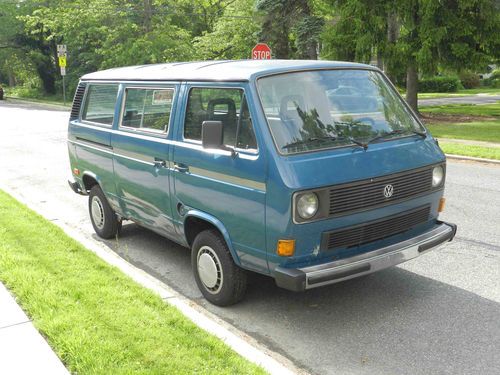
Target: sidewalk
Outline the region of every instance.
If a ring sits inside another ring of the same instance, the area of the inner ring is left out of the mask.
[[[41,374],[42,375],[48,374],[52,375],[65,374],[70,374],[67,370],[45,340],[33,325],[29,319],[16,302],[4,285],[0,282],[0,374],[7,375]]]
[[[436,137],[438,140],[443,142],[450,143],[454,143],[473,146],[489,147],[496,148],[500,148],[500,143],[483,141],[472,140],[456,139],[437,137]]]

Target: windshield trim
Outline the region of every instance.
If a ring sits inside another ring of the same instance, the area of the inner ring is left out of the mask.
[[[376,67],[368,66],[364,67],[332,67],[312,69],[311,68],[303,69],[292,69],[285,72],[269,73],[265,73],[255,78],[255,85],[261,111],[264,117],[269,131],[273,140],[274,145],[279,155],[287,157],[310,153],[319,152],[331,149],[333,149],[360,147],[354,143],[345,144],[336,146],[335,145],[311,150],[307,150],[291,153],[284,153],[280,148],[275,138],[264,109],[258,83],[260,79],[294,73],[306,72],[327,71],[348,70],[373,71],[379,74],[390,87],[404,106],[422,129],[426,136],[430,135],[427,129],[415,112],[409,105],[383,71]],[[399,139],[417,136],[414,134],[407,134],[385,140],[381,140],[379,143],[387,142]]]

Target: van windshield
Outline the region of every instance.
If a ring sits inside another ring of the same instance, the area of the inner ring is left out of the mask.
[[[260,78],[257,83],[259,93],[265,114],[274,139],[280,153],[290,154],[355,144],[366,147],[367,143],[384,141],[399,137],[418,134],[423,135],[425,130],[416,120],[381,74],[370,70],[318,70],[283,74]]]

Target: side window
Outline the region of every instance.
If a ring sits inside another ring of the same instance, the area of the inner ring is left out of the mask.
[[[162,89],[152,88],[127,88],[125,92],[125,103],[122,118],[121,126],[141,130],[160,132],[166,132],[168,128],[172,106],[174,90],[169,88]]]
[[[221,121],[224,128],[224,142],[226,145],[244,149],[257,149],[251,118],[246,99],[243,90],[239,89],[220,88],[192,88],[189,93],[188,102],[184,127],[184,139],[201,140],[201,136],[202,122],[210,120]]]
[[[84,108],[82,115],[82,120],[101,124],[111,126],[113,122],[116,101],[118,90],[118,85],[104,84],[90,84],[88,88]]]

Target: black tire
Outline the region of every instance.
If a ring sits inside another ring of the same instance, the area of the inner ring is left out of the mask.
[[[192,246],[191,260],[194,276],[197,284],[204,297],[212,304],[220,306],[228,306],[237,303],[243,299],[247,285],[247,276],[246,272],[235,264],[226,242],[216,230],[205,230],[197,235]],[[212,280],[209,276],[208,284],[206,274],[200,277],[200,268],[202,273],[204,268],[199,266],[207,263],[211,266],[215,266],[217,277],[214,286]],[[203,277],[206,281],[201,281]],[[214,262],[212,265],[210,261]]]
[[[109,204],[99,185],[94,185],[90,191],[88,205],[90,218],[94,229],[98,236],[104,239],[110,239],[115,237],[119,232],[121,228],[121,221],[119,221],[115,213]]]

